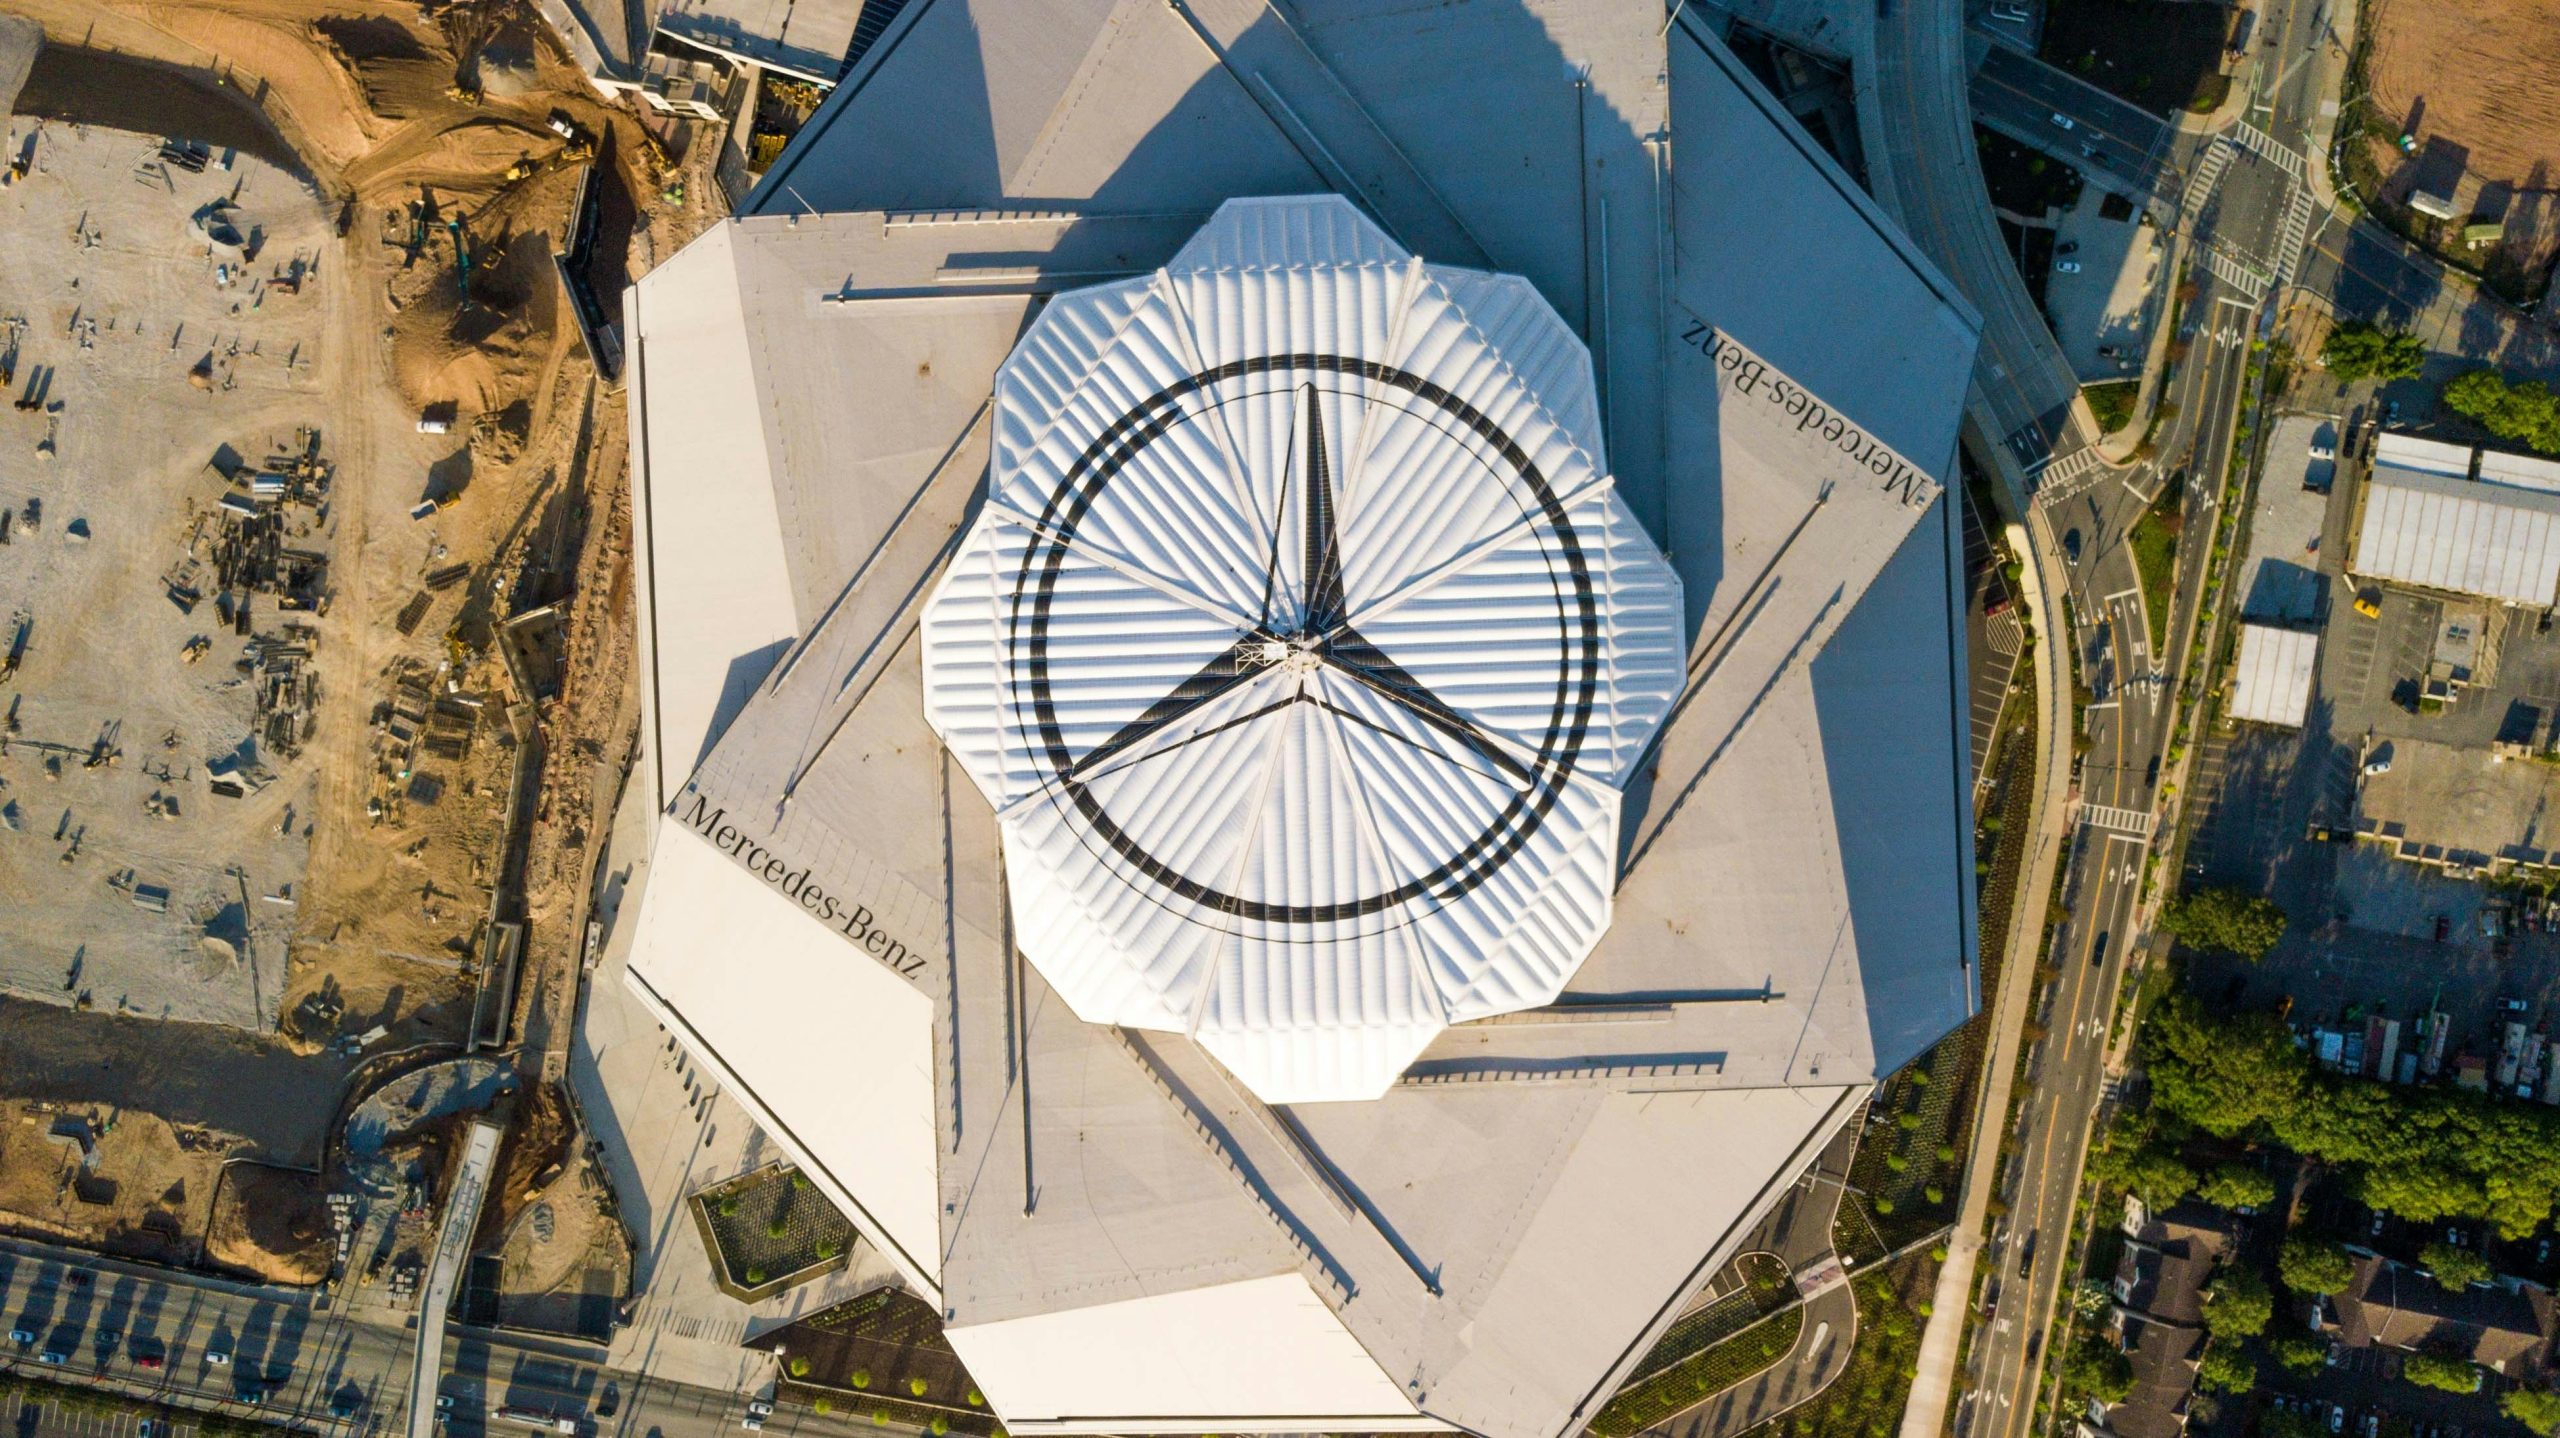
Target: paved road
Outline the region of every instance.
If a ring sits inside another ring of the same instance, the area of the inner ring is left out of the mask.
[[[2074,1261],[2066,1249],[2092,1122],[2103,1100],[2115,999],[2131,951],[2170,684],[2186,663],[2180,639],[2199,605],[2205,544],[2188,544],[2172,592],[2171,653],[2151,654],[2141,603],[2113,567],[2075,572],[2075,634],[2094,701],[2086,718],[2091,745],[2080,776],[2081,817],[2066,894],[2070,917],[2057,935],[2053,957],[2063,967],[2040,1020],[2045,1030],[2020,1116],[2021,1138],[2009,1169],[2008,1216],[1995,1238],[1988,1313],[1954,1431],[2005,1438],[2030,1432],[2059,1293]],[[2234,421],[2245,402],[2245,365],[2275,278],[2293,270],[2313,204],[2302,184],[2303,157],[2268,133],[2299,133],[2316,101],[2313,66],[2290,63],[2320,43],[2312,0],[2276,0],[2274,65],[2252,75],[2255,133],[2223,163],[2189,230],[2198,294],[2178,320],[2190,348],[2169,395],[2179,408],[2153,463],[2048,500],[2051,518],[2103,555],[2124,551],[2126,531],[2170,472],[2185,467],[2198,478],[2186,491],[2186,534],[2210,534],[2210,491],[2229,466]]]
[[[1861,110],[1875,119],[1861,131],[1884,161],[1876,167],[1877,199],[1984,315],[1984,327],[1970,401],[1983,429],[2005,447],[2011,465],[2029,475],[2088,443],[2071,420],[2077,385],[2041,314],[2023,288],[1990,209],[1975,149],[1967,88],[1969,69],[1961,0],[1908,0],[1877,20],[1874,84],[1860,93]]]
[[[1846,1368],[1856,1337],[1855,1292],[1844,1282],[1813,1295],[1805,1304],[1796,1347],[1770,1368],[1650,1430],[1669,1438],[1732,1438],[1818,1395]],[[1854,1124],[1838,1136],[1742,1245],[1742,1251],[1774,1252],[1799,1276],[1822,1267],[1833,1255],[1832,1226],[1863,1128]]]
[[[398,1316],[358,1318],[316,1305],[310,1293],[124,1264],[14,1239],[0,1242],[0,1319],[31,1341],[0,1340],[0,1371],[48,1378],[134,1399],[303,1426],[335,1438],[397,1431],[407,1420],[415,1337]],[[455,1398],[449,1438],[496,1438],[490,1413],[501,1404],[540,1407],[581,1417],[584,1438],[714,1438],[735,1432],[746,1400],[740,1395],[607,1370],[593,1345],[456,1326],[451,1331],[436,1389]],[[835,1438],[878,1431],[869,1421],[786,1408],[768,1426],[769,1431]],[[263,1390],[255,1406],[238,1401],[244,1386]],[[74,1432],[39,1412],[37,1428]],[[63,1356],[59,1365],[40,1361],[48,1351]],[[332,1416],[333,1404],[349,1411],[345,1422]],[[77,1438],[103,1438],[89,1429],[77,1429]]]
[[[1970,82],[1969,96],[1975,120],[2083,170],[2094,182],[2142,201],[2161,196],[2171,214],[2187,180],[2175,154],[2179,132],[2159,117],[2003,44],[1989,44]],[[2068,129],[2057,123],[2056,115],[2072,121]]]

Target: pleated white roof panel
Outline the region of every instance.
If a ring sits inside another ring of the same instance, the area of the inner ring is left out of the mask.
[[[1423,264],[1338,197],[1232,200],[1157,274],[1058,296],[999,372],[987,503],[927,607],[923,633],[927,718],[999,813],[1020,948],[1085,1021],[1191,1033],[1268,1102],[1371,1099],[1448,1023],[1547,1003],[1609,925],[1621,788],[1681,688],[1681,585],[1610,483],[1588,351],[1523,280]]]

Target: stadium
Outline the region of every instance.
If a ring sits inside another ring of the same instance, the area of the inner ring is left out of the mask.
[[[1978,318],[1714,34],[1619,3],[1380,6],[931,0],[902,10],[738,211],[644,277],[627,298],[646,796],[657,819],[630,939],[630,986],[946,1322],[946,1335],[1010,1432],[1454,1431],[1526,1437],[1576,1432],[1884,1077],[1972,1015],[1977,994],[1955,447]]]

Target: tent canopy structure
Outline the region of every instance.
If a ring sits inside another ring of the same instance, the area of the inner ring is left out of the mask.
[[[1550,1002],[1608,925],[1622,781],[1681,687],[1679,581],[1607,481],[1587,351],[1524,281],[1423,265],[1337,197],[1230,200],[1157,275],[1059,296],[998,373],[989,501],[925,612],[927,715],[998,813],[1023,950],[1086,1021],[1192,1033],[1268,1102],[1375,1098],[1446,1025]]]
[[[1544,1438],[1579,1430],[1886,1076],[1973,1013],[1977,933],[1956,442],[1978,320],[1721,40],[1712,6],[1674,18],[1614,0],[1507,0],[1417,9],[1214,0],[913,0],[862,55],[739,212],[651,270],[626,300],[644,754],[634,780],[655,826],[614,939],[630,989],[944,1320],[974,1382],[1012,1433],[1460,1430]]]

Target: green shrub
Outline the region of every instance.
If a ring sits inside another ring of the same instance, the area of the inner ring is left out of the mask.
[[[984,1402],[982,1393],[973,1387],[968,1390],[964,1396],[964,1401],[971,1407],[983,1406]]]
[[[2481,1385],[2481,1370],[2472,1363],[2456,1357],[2416,1352],[2404,1360],[2402,1374],[2406,1380],[2419,1386],[2454,1393],[2476,1393]]]
[[[822,1415],[830,1413],[833,1407],[831,1398],[821,1395],[813,1400],[812,1405],[813,1411]]]
[[[867,1390],[872,1383],[872,1376],[866,1368],[858,1368],[852,1374],[849,1381],[856,1390]]]
[[[911,1395],[917,1397],[923,1397],[928,1391],[929,1386],[925,1378],[919,1376],[910,1378],[907,1386]]]
[[[2560,1393],[2547,1389],[2516,1387],[2501,1396],[2501,1406],[2505,1414],[2539,1435],[2560,1434]]]
[[[791,1376],[795,1378],[805,1378],[812,1369],[809,1360],[803,1356],[793,1356],[788,1360],[787,1369]]]
[[[762,1284],[767,1281],[767,1273],[762,1267],[750,1265],[745,1272],[745,1280],[750,1287]]]

